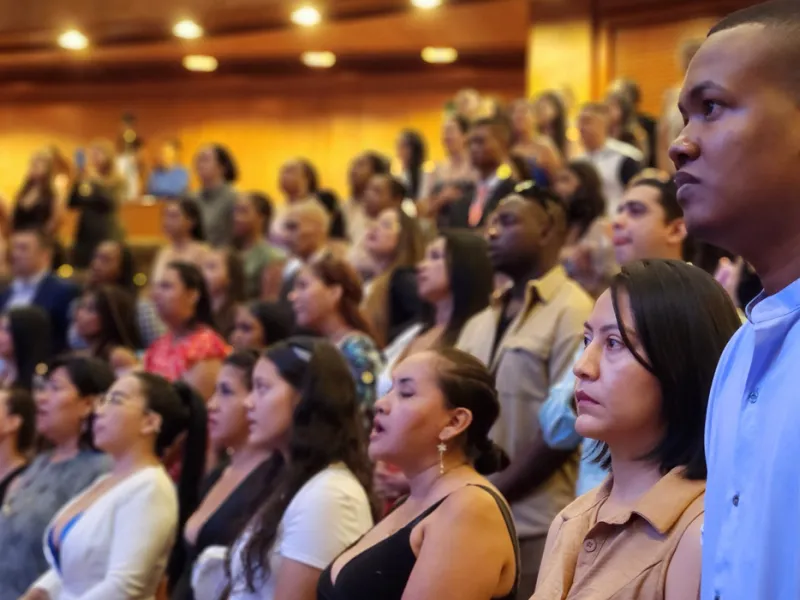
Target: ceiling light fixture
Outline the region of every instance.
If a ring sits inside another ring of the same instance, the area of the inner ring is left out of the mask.
[[[431,9],[439,7],[442,3],[442,0],[411,0],[412,5],[418,8],[423,9]]]
[[[183,58],[182,64],[187,70],[197,72],[212,72],[216,70],[218,66],[218,62],[216,58],[212,56],[202,55],[188,55]]]
[[[422,59],[426,62],[433,64],[449,64],[455,62],[458,57],[458,53],[455,48],[443,47],[425,47],[421,53]]]
[[[82,50],[88,47],[88,38],[78,30],[72,29],[61,34],[58,39],[59,46],[65,49],[72,50]]]
[[[301,55],[301,61],[307,66],[311,68],[331,68],[336,62],[336,57],[334,53],[329,51],[323,51],[321,52],[306,52]]]
[[[295,24],[306,27],[311,27],[320,23],[321,19],[321,15],[317,9],[310,5],[306,5],[294,11],[291,16],[291,19]]]
[[[190,40],[201,38],[204,32],[202,27],[192,20],[182,20],[174,25],[172,30],[174,35],[179,38]]]

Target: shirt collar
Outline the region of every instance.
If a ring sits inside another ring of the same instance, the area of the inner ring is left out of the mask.
[[[50,270],[46,269],[28,278],[17,277],[12,281],[12,285],[17,289],[22,288],[36,288],[48,274]]]
[[[525,299],[523,309],[524,312],[534,301],[540,301],[546,304],[550,302],[556,295],[561,287],[566,282],[568,278],[563,266],[559,264],[553,268],[540,278],[529,281],[526,287]],[[491,300],[493,306],[497,307],[503,304],[511,290],[512,284],[508,284],[503,288],[494,293]]]
[[[625,525],[636,515],[645,520],[662,535],[666,535],[678,521],[691,503],[704,493],[706,484],[705,480],[688,480],[683,475],[684,467],[676,467],[665,475],[635,503],[631,509],[623,511],[611,518],[602,521],[611,525]],[[577,502],[562,514],[565,520],[579,516],[596,507],[609,497],[613,481],[613,473],[605,482],[594,491],[587,494],[586,502]]]
[[[774,295],[768,295],[763,290],[746,306],[746,315],[749,321],[754,324],[761,323],[780,318],[785,316],[800,309],[800,278]]]

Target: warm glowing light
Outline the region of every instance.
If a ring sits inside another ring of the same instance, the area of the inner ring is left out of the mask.
[[[321,52],[306,52],[301,55],[302,62],[307,66],[313,68],[331,68],[336,62],[336,57],[334,53],[327,51],[323,51]]]
[[[216,70],[218,66],[218,62],[216,58],[212,56],[200,55],[189,55],[183,58],[183,65],[188,71],[203,72],[212,72]]]
[[[306,5],[294,11],[291,16],[291,20],[296,24],[302,26],[309,27],[317,25],[321,20],[321,16],[318,10],[312,6]]]
[[[458,57],[458,52],[453,48],[447,48],[427,47],[422,50],[421,55],[424,61],[433,64],[448,64],[456,61]]]
[[[62,48],[70,50],[82,50],[88,47],[88,38],[79,31],[74,29],[65,32],[59,36],[58,43]]]
[[[418,8],[425,9],[432,9],[440,6],[443,0],[411,0],[412,5]]]
[[[182,20],[174,25],[172,32],[176,37],[184,39],[196,39],[201,38],[204,32],[201,26],[191,20]]]

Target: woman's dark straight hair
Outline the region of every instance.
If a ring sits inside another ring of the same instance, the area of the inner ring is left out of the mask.
[[[32,389],[33,379],[40,365],[44,365],[51,358],[52,334],[50,319],[48,313],[38,306],[13,307],[5,313],[8,319],[10,333],[14,350],[14,359],[17,371],[15,386],[28,390]]]
[[[623,342],[636,360],[658,380],[662,397],[661,415],[665,426],[665,436],[642,460],[657,462],[663,475],[677,467],[685,467],[684,477],[700,481],[707,477],[704,437],[706,412],[710,390],[718,361],[727,343],[742,323],[728,294],[711,276],[699,268],[677,260],[644,260],[625,265],[611,283],[610,292],[617,322]],[[643,352],[639,353],[627,334],[620,306],[621,293],[628,297],[634,327]],[[607,467],[613,468],[607,446],[600,443],[595,460]]]
[[[248,304],[248,310],[253,317],[258,320],[264,334],[266,346],[281,342],[290,337],[295,327],[293,311],[283,304],[278,302],[265,302],[259,301]]]
[[[87,291],[85,295],[92,296],[95,300],[96,309],[100,322],[100,331],[97,340],[86,340],[92,342],[97,356],[102,359],[108,361],[113,350],[118,347],[122,347],[134,350],[142,347],[141,337],[138,330],[135,300],[129,292],[117,286],[102,285]]]
[[[579,180],[578,188],[571,198],[566,199],[567,227],[577,226],[580,238],[586,233],[593,222],[606,213],[606,202],[600,177],[594,165],[588,161],[576,160],[569,163],[567,167]]]
[[[408,193],[410,198],[415,201],[418,200],[421,189],[423,174],[423,168],[427,155],[426,145],[423,136],[417,131],[408,129],[401,132],[401,138],[409,147],[411,151],[411,157],[409,165],[407,165],[408,185]]]
[[[190,234],[191,239],[195,241],[202,242],[206,240],[202,216],[200,209],[196,201],[193,198],[185,197],[174,201],[179,208],[183,216],[192,223]]]
[[[234,183],[239,179],[239,171],[232,153],[227,147],[221,144],[216,143],[211,145],[211,148],[222,171],[224,181],[229,184]]]
[[[36,404],[30,391],[20,388],[13,388],[6,391],[7,396],[6,401],[6,408],[8,416],[16,416],[20,418],[21,423],[16,435],[15,445],[18,452],[26,456],[33,449],[36,438]]]
[[[451,230],[442,230],[439,235],[445,240],[446,262],[452,300],[452,310],[450,318],[438,344],[444,347],[454,347],[463,328],[470,319],[488,306],[494,283],[493,278],[494,274],[492,264],[489,258],[487,243],[483,238],[467,231]],[[428,303],[424,303],[422,310],[423,331],[427,331],[435,325],[435,307]]]
[[[567,122],[568,120],[566,107],[560,95],[554,91],[545,91],[536,97],[535,102],[546,102],[555,108],[555,117],[548,126],[548,130],[539,128],[540,133],[549,136],[563,157],[568,156]]]
[[[265,193],[257,191],[250,191],[245,195],[253,207],[257,214],[259,214],[263,220],[263,224],[262,233],[266,234],[270,229],[274,212],[274,204],[270,197]]]
[[[289,458],[261,508],[249,526],[251,533],[243,550],[244,579],[249,590],[255,592],[256,577],[266,580],[270,574],[268,556],[275,542],[279,526],[288,505],[303,486],[314,476],[336,462],[344,463],[361,484],[373,501],[373,517],[377,517],[378,507],[372,496],[372,468],[366,453],[366,438],[353,380],[347,363],[336,347],[327,341],[304,337],[292,337],[286,341],[269,347],[261,358],[274,365],[284,380],[299,393],[299,401],[294,410],[291,431],[289,435]]]
[[[167,268],[172,269],[178,274],[179,278],[186,289],[198,292],[198,299],[195,308],[194,315],[189,324],[191,326],[195,326],[199,324],[205,325],[213,329],[216,327],[210,296],[201,271],[193,264],[180,261],[173,261],[167,264]]]

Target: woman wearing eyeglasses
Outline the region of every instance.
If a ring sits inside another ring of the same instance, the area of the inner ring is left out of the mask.
[[[172,385],[165,378],[149,373],[140,372],[119,378],[97,405],[94,432],[96,445],[113,459],[113,466],[109,474],[99,479],[82,494],[64,506],[51,522],[45,533],[44,551],[51,568],[31,588],[23,600],[154,600],[169,558],[179,525],[196,508],[206,446],[206,413],[203,400],[185,384]],[[183,468],[177,491],[159,459],[163,451],[185,432],[186,438]]]

